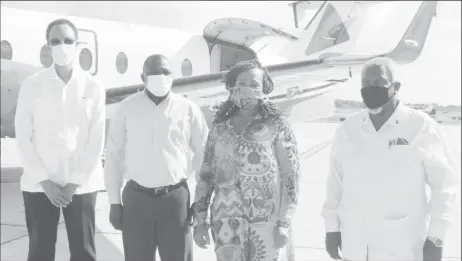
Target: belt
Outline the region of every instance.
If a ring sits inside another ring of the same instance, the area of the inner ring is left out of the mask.
[[[133,185],[135,189],[141,192],[151,195],[151,196],[160,197],[164,196],[173,191],[181,187],[185,187],[185,185],[187,185],[186,179],[182,179],[179,183],[173,185],[163,186],[164,187],[148,188],[143,186],[137,183],[136,181],[132,180],[131,180],[127,182],[132,184],[130,185]]]

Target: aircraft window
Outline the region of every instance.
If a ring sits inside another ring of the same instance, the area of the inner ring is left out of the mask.
[[[53,63],[52,53],[51,52],[51,48],[47,45],[46,44],[42,46],[40,53],[40,61],[42,66],[46,68],[50,67]]]
[[[190,60],[188,59],[184,59],[181,66],[182,75],[186,77],[187,76],[191,76],[192,74],[192,64]]]
[[[85,48],[83,48],[80,53],[79,57],[79,61],[80,65],[83,70],[87,71],[91,68],[92,64],[92,55],[89,49]]]
[[[121,74],[123,74],[127,71],[128,67],[128,59],[127,55],[123,52],[119,52],[116,57],[116,67],[117,71]]]
[[[348,29],[349,25],[353,23],[356,17],[354,17],[344,23],[341,18],[334,6],[329,2],[326,7],[326,10],[312,39],[305,53],[308,55],[318,52],[330,47],[340,44],[349,40],[349,36]]]
[[[13,55],[13,50],[12,46],[8,41],[4,40],[2,40],[1,43],[1,59],[11,60]]]

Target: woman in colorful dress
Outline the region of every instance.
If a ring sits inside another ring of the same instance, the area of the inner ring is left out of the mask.
[[[297,204],[300,165],[295,137],[291,127],[275,104],[269,101],[265,96],[273,91],[274,87],[271,77],[258,61],[253,60],[238,63],[225,75],[224,82],[230,93],[229,99],[217,107],[215,120],[209,134],[205,150],[204,161],[197,177],[197,185],[195,190],[194,217],[194,241],[200,247],[205,249],[210,242],[209,233],[210,227],[218,261],[272,261],[278,259],[279,252],[287,243],[291,224]]]

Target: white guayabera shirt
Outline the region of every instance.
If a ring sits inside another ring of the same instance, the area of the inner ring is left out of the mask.
[[[325,203],[323,209],[323,216],[326,222],[326,232],[340,231],[342,235],[342,249],[343,257],[349,260],[422,260],[422,250],[424,241],[427,236],[443,239],[452,220],[451,213],[454,207],[458,185],[452,157],[444,140],[438,124],[426,114],[400,104],[390,118],[379,131],[376,131],[366,110],[350,117],[338,128],[332,147],[330,172],[328,177]],[[427,184],[431,189],[431,197],[429,202],[426,192]]]
[[[59,78],[53,65],[29,77],[22,84],[19,94],[15,122],[16,139],[23,165],[24,172],[21,178],[21,190],[31,192],[43,192],[39,182],[50,179],[62,186],[71,183],[79,185],[75,194],[88,193],[104,189],[103,172],[101,158],[104,145],[105,121],[105,90],[101,83],[97,81],[89,74],[75,67],[70,81],[66,84]]]

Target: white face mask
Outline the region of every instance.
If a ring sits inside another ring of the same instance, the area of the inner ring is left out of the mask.
[[[156,96],[161,97],[166,95],[171,89],[173,81],[173,77],[169,76],[161,75],[153,75],[147,77],[147,82],[146,86],[149,91]]]
[[[76,54],[76,45],[74,44],[70,45],[66,44],[59,44],[61,45],[52,46],[52,55],[54,63],[61,66],[65,66],[70,64],[74,61]]]

